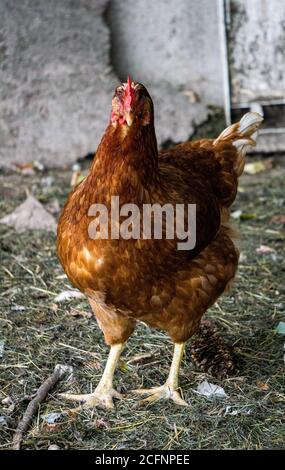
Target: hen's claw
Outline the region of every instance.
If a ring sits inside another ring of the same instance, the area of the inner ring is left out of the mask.
[[[63,393],[59,394],[59,396],[69,401],[83,402],[83,405],[79,407],[74,409],[73,411],[78,411],[82,409],[92,409],[98,406],[104,407],[108,409],[114,409],[113,398],[121,399],[124,397],[118,392],[112,388],[108,389],[96,390],[90,394],[67,394]]]
[[[162,386],[155,387],[150,389],[136,389],[131,392],[138,395],[149,395],[140,402],[144,403],[153,403],[161,399],[169,399],[173,400],[176,404],[189,407],[190,405],[184,400],[183,400],[178,391],[166,383]]]

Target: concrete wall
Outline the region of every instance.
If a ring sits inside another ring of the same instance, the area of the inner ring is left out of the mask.
[[[246,103],[252,101],[269,100],[273,99],[285,101],[285,0],[231,0],[230,33],[230,65],[232,81],[232,102],[237,103]]]
[[[110,31],[103,17],[109,0],[0,0],[0,164],[8,165],[14,162],[40,160],[51,166],[70,163],[96,149],[109,118],[113,91],[119,80],[112,66]],[[195,126],[207,118],[207,107],[200,103],[190,103],[192,96],[183,84],[186,76],[188,85],[187,69],[192,70],[188,61],[187,46],[189,35],[185,13],[190,17],[185,2],[181,2],[183,12],[178,14],[177,6],[170,2],[168,9],[177,12],[169,16],[163,38],[167,36],[166,31],[172,22],[171,35],[176,28],[179,37],[172,43],[172,54],[164,53],[159,29],[156,30],[156,40],[153,44],[153,49],[157,49],[156,58],[156,70],[164,69],[164,79],[161,84],[149,70],[146,54],[144,65],[134,75],[138,80],[146,81],[155,104],[158,141],[162,143],[170,139],[177,142],[189,138]],[[115,31],[118,36],[118,50],[124,64],[130,51],[121,49],[121,35]],[[166,6],[159,2],[146,2],[145,7],[149,8],[153,3],[156,19],[161,8]],[[182,32],[187,27],[185,47],[175,62],[175,54],[182,45]],[[131,2],[136,19],[141,15],[142,2]],[[150,24],[147,47],[151,46],[151,35],[155,33],[155,22]],[[140,35],[147,25],[146,15],[145,22],[139,27],[137,19],[134,24]],[[111,6],[112,18],[118,9],[118,2],[112,0]],[[141,37],[130,37],[134,48],[140,41]],[[117,64],[116,44],[113,40],[112,48]],[[180,59],[185,61],[182,68],[175,70]],[[131,3],[120,2],[123,12]],[[134,70],[126,66],[122,76]],[[118,21],[125,19],[118,13]],[[132,63],[134,56],[127,59]],[[178,79],[183,69],[183,77]]]
[[[137,81],[158,84],[165,81],[181,89],[193,89],[203,102],[223,106],[222,65],[220,48],[217,0],[111,0],[107,17],[111,27],[113,42],[112,57],[115,68],[119,76],[123,78],[130,72]]]
[[[1,0],[0,5],[0,49],[1,53],[0,68],[0,157],[2,164],[18,161],[26,161],[41,160],[52,166],[74,160],[95,149],[109,117],[110,99],[117,80],[109,64],[109,31],[102,18],[102,14],[107,3],[107,0],[83,0],[79,1],[61,0]]]
[[[109,118],[114,87],[129,74],[146,85],[154,101],[156,128],[159,145],[169,140],[176,142],[188,139],[196,126],[208,118],[207,104],[223,105],[223,87],[217,0],[0,0],[0,165],[8,165],[14,162],[40,160],[51,166],[70,163],[96,149]],[[230,50],[231,54],[234,98],[235,102],[262,97],[284,97],[285,2],[278,0],[230,0],[232,13]]]

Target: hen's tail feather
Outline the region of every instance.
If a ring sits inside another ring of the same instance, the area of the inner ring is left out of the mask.
[[[236,161],[234,165],[234,169],[237,175],[240,176],[243,170],[245,162],[245,155],[247,150],[249,146],[255,146],[259,128],[263,118],[259,113],[253,112],[248,112],[242,117],[240,121],[226,128],[218,137],[214,142],[214,147],[221,143],[228,143],[233,145],[237,150],[238,155]]]

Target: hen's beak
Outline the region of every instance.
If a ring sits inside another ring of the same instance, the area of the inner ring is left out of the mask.
[[[125,118],[126,122],[129,127],[133,124],[134,118],[134,113],[131,111],[129,111],[125,113]]]

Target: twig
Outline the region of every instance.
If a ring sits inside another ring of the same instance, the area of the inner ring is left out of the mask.
[[[82,353],[87,354],[97,359],[100,359],[100,355],[96,353],[80,349],[71,345],[66,344],[62,343],[58,343],[58,345],[63,347],[68,348],[73,350],[78,351]]]
[[[30,424],[40,405],[45,399],[49,392],[62,377],[67,371],[70,371],[70,367],[58,364],[55,367],[53,372],[43,383],[39,388],[36,393],[35,397],[29,403],[23,417],[19,423],[15,432],[12,443],[12,450],[20,450],[21,443],[23,435],[27,430]]]

